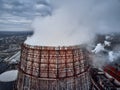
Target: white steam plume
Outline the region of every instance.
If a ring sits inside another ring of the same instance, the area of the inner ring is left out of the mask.
[[[79,44],[88,42],[93,39],[94,35],[97,33],[103,33],[118,32],[120,27],[120,17],[119,19],[120,14],[119,12],[120,4],[118,0],[99,0],[101,1],[95,0],[51,0],[51,6],[49,6],[53,8],[52,14],[45,17],[36,17],[34,21],[33,22],[32,26],[34,30],[34,35],[26,39],[25,43],[33,45],[53,46],[62,46]]]
[[[96,54],[102,51],[105,51],[104,45],[103,45],[100,43],[98,43],[94,50],[91,51]]]
[[[109,55],[109,60],[112,62],[120,58],[120,51],[117,52],[111,51],[107,54]]]

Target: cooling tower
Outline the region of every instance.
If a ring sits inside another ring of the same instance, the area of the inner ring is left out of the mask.
[[[22,45],[21,54],[21,60],[19,66],[19,72],[17,82],[17,87],[16,85],[17,90],[89,90],[89,72],[88,74],[89,67],[88,60],[88,56],[85,49],[80,48],[80,46],[57,47],[43,46],[35,46],[24,44]]]

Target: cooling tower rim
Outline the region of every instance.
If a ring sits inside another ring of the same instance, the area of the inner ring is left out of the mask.
[[[83,49],[83,46],[81,45],[75,45],[71,46],[73,45],[69,46],[43,46],[35,45],[31,45],[24,43],[23,42],[22,47],[23,47],[31,49],[41,49],[54,50],[70,50],[79,49]]]

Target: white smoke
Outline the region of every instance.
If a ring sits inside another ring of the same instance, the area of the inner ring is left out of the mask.
[[[95,48],[95,49],[91,51],[96,54],[102,51],[105,51],[104,45],[103,45],[100,43],[98,43]]]
[[[105,40],[104,43],[105,46],[110,46],[111,44],[111,42]]]
[[[97,55],[93,55],[91,56],[92,60],[92,63],[91,63],[93,66],[97,68],[101,68],[105,65],[109,63],[108,57],[106,55],[102,55],[96,54]]]
[[[110,44],[114,42],[111,41],[110,43],[110,40],[114,40],[112,41],[116,40],[113,38],[115,37],[109,36],[110,37],[106,36],[103,44],[100,43],[99,42],[91,52],[93,53],[91,57],[92,57],[92,63],[94,67],[101,68],[107,64],[112,63],[116,63],[114,62],[119,63],[118,60],[119,62],[120,56],[120,49],[119,48],[115,46],[115,47]],[[109,48],[106,48],[107,47]],[[110,48],[111,47],[113,48]]]
[[[109,61],[112,62],[120,58],[120,51],[117,52],[111,51],[108,53],[109,57]]]
[[[50,8],[52,8],[51,13],[52,14],[45,17],[36,17],[34,21],[33,22],[32,27],[34,30],[34,34],[32,37],[28,37],[25,43],[32,45],[36,45],[53,46],[59,46],[80,44],[85,43],[91,41],[96,33],[103,33],[118,32],[120,25],[119,27],[120,22],[118,22],[118,12],[120,5],[117,0],[102,0],[98,1],[94,0],[51,0],[50,2],[51,4]],[[38,8],[40,6],[39,4]]]
[[[115,57],[113,51],[111,51],[107,54],[109,55],[109,59],[112,63],[114,61]]]

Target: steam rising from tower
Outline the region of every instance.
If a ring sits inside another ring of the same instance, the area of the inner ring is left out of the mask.
[[[103,0],[99,1],[91,0],[92,1],[86,0],[51,0],[50,5],[44,6],[42,4],[42,10],[45,6],[46,7],[45,10],[47,9],[47,12],[51,12],[51,15],[50,13],[46,16],[42,17],[36,17],[33,22],[32,27],[34,30],[34,34],[32,37],[28,37],[25,43],[28,44],[33,45],[52,46],[60,46],[77,45],[83,43],[90,42],[88,41],[93,40],[95,34],[98,33],[102,33],[119,32],[120,25],[119,19],[119,15],[116,10],[120,10],[115,8],[119,8],[120,6],[117,0],[111,0],[107,1]],[[40,9],[40,4],[39,7]]]

